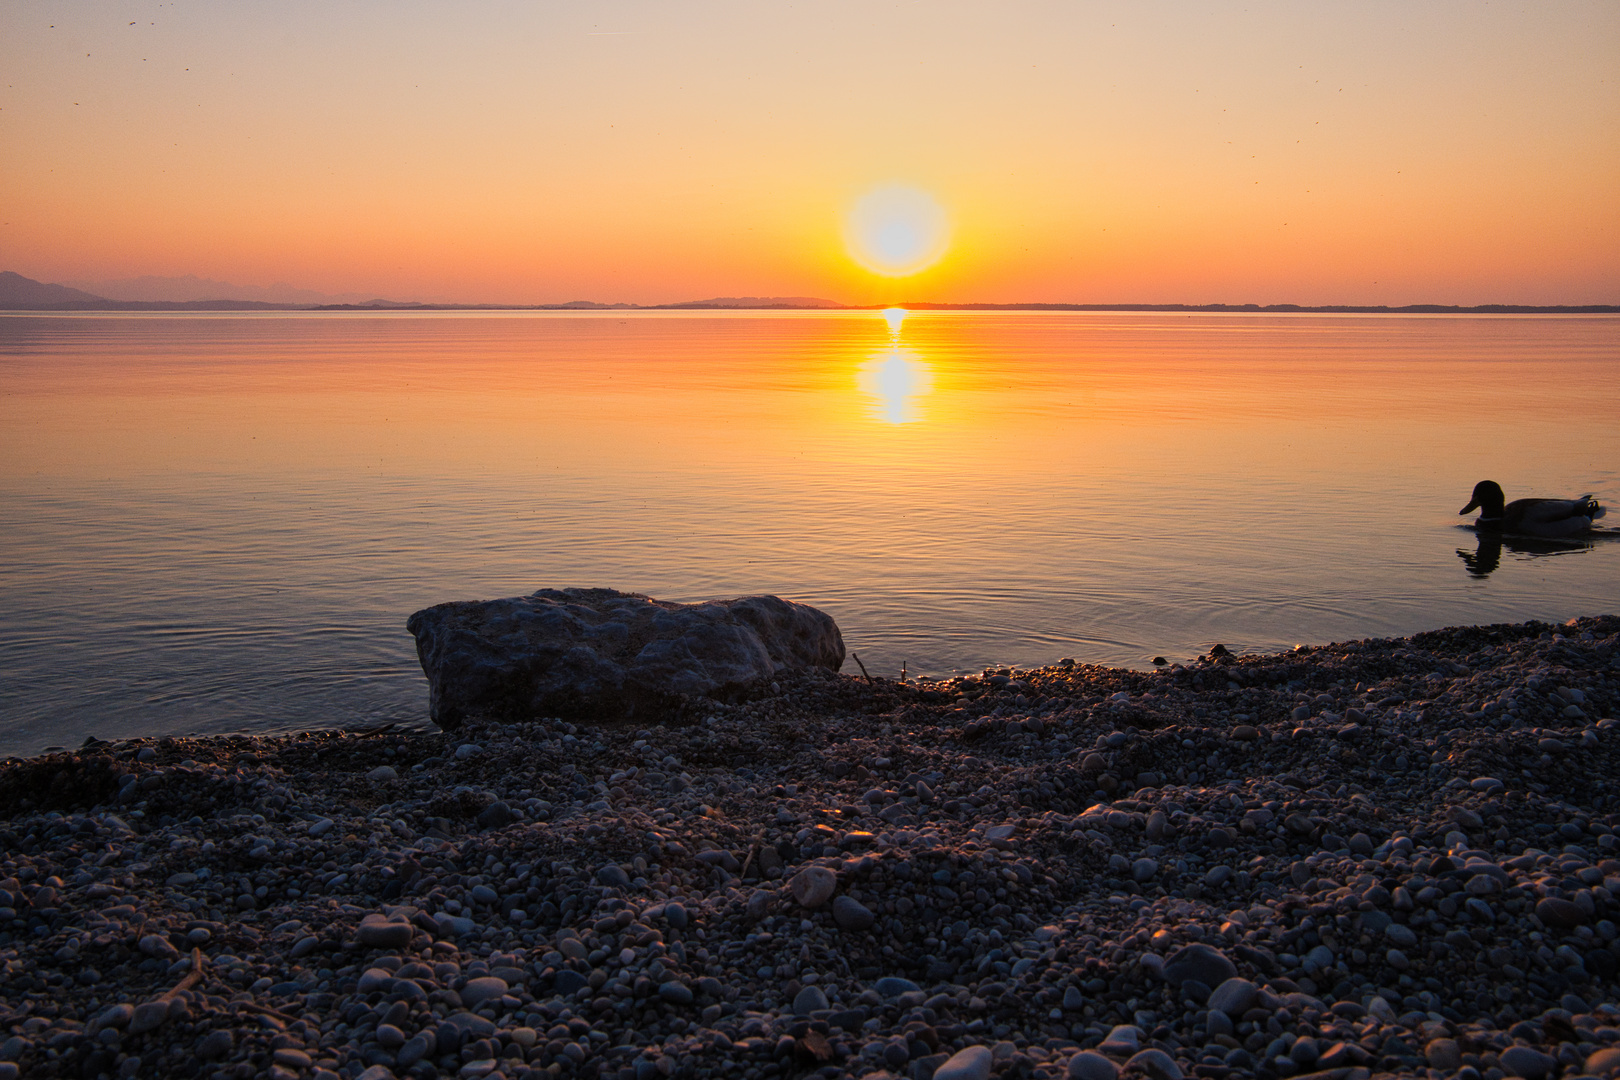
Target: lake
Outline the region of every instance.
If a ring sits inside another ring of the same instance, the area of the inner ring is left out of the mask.
[[[605,586],[681,601],[769,592],[826,609],[872,674],[936,674],[1065,658],[1146,669],[1156,655],[1184,662],[1219,642],[1243,652],[1460,625],[1620,611],[1620,543],[1609,535],[1563,550],[1483,549],[1458,513],[1478,479],[1497,479],[1509,494],[1620,496],[1620,317],[917,312],[900,319],[872,312],[337,313],[0,315],[0,754],[141,734],[287,730],[425,719],[427,689],[404,624],[411,611],[440,601],[516,595],[542,587]]]

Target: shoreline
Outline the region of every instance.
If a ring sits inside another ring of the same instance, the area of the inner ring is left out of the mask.
[[[1124,1064],[1151,1077],[1418,1074],[1574,1076],[1619,1067],[1620,885],[1620,616],[1464,628],[1256,655],[1214,655],[1152,673],[1065,663],[920,684],[799,674],[696,713],[694,724],[474,723],[457,730],[135,739],[0,763],[0,1060],[28,1076],[588,1076],[912,1076],[1107,1077]]]

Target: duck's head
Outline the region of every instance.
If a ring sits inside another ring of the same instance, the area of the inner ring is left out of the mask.
[[[1495,481],[1485,480],[1475,484],[1470,502],[1459,512],[1459,516],[1467,514],[1477,509],[1482,510],[1482,516],[1487,518],[1502,517],[1505,506],[1505,496],[1500,486]]]

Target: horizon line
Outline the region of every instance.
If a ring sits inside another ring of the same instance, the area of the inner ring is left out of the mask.
[[[359,303],[315,304],[225,299],[180,301],[120,301],[100,298],[29,304],[0,303],[0,312],[74,313],[161,311],[361,311],[378,313],[420,311],[658,311],[696,310],[729,311],[878,311],[893,308],[917,311],[1041,311],[1362,314],[1620,314],[1620,304],[1536,304],[1490,303],[1470,305],[1417,303],[1403,305],[1256,303],[1189,303],[973,302],[913,301],[861,304],[846,304],[830,301],[811,304],[786,302],[732,303],[710,300],[647,304],[579,300],[561,303],[437,303],[378,300]]]

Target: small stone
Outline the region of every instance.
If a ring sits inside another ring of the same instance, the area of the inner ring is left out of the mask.
[[[802,988],[795,997],[793,1003],[793,1014],[806,1018],[815,1012],[828,1009],[829,1003],[825,993],[818,986],[813,985]]]
[[[290,1047],[274,1050],[272,1057],[273,1062],[286,1068],[300,1070],[309,1068],[313,1062],[309,1054],[302,1050]]]
[[[1395,945],[1402,948],[1409,948],[1417,944],[1417,935],[1409,927],[1402,924],[1390,922],[1384,930],[1384,936]]]
[[[169,1002],[158,1000],[145,1002],[135,1007],[129,1026],[130,1034],[141,1034],[155,1029],[163,1024],[169,1017]]]
[[[234,1036],[229,1029],[219,1028],[208,1032],[197,1043],[195,1049],[198,1056],[206,1060],[222,1058],[230,1054],[234,1048]]]
[[[1141,1031],[1133,1025],[1117,1025],[1111,1029],[1097,1049],[1103,1053],[1129,1057],[1140,1049]]]
[[[408,1069],[426,1057],[436,1047],[430,1042],[428,1033],[422,1033],[412,1037],[399,1047],[395,1055],[396,1064],[403,1069]]]
[[[1607,1047],[1595,1051],[1587,1057],[1585,1064],[1586,1073],[1596,1076],[1605,1076],[1620,1066],[1620,1047]]]
[[[970,1046],[954,1054],[935,1070],[933,1080],[988,1080],[991,1074],[993,1062],[992,1050],[983,1046]]]
[[[376,1064],[367,1068],[355,1076],[354,1080],[396,1080],[395,1074],[387,1067],[381,1064]]]
[[[408,948],[416,930],[410,923],[402,921],[391,921],[368,915],[356,929],[355,940],[365,947],[395,950]]]
[[[179,957],[179,951],[162,935],[153,934],[141,937],[138,942],[138,950],[147,956],[162,960],[173,961]]]
[[[657,991],[659,998],[667,1003],[675,1005],[690,1005],[694,999],[694,994],[690,987],[678,981],[670,980],[660,984]]]
[[[870,928],[877,921],[874,913],[859,902],[848,896],[838,896],[833,903],[832,912],[835,923],[842,929],[852,931],[862,931]]]
[[[813,910],[821,906],[831,899],[837,885],[837,874],[829,868],[820,866],[809,866],[798,872],[790,881],[789,888],[794,898],[802,907]]]
[[[399,778],[396,770],[390,766],[380,765],[370,770],[366,775],[367,779],[376,782],[390,781]]]
[[[1515,1045],[1508,1048],[1499,1054],[1499,1066],[1510,1075],[1525,1078],[1525,1080],[1540,1080],[1550,1074],[1557,1063],[1555,1059],[1528,1046]]]
[[[1085,1002],[1085,997],[1078,987],[1070,985],[1065,989],[1061,1007],[1067,1011],[1077,1011],[1084,1008]]]
[[[599,883],[605,886],[623,888],[627,888],[631,883],[628,873],[621,867],[616,864],[607,864],[598,869],[596,876]]]
[[[119,1003],[111,1006],[104,1010],[97,1019],[97,1024],[102,1028],[109,1028],[122,1029],[128,1026],[134,1016],[134,1006],[127,1003]]]
[[[1455,1072],[1462,1064],[1460,1044],[1454,1039],[1448,1038],[1437,1038],[1427,1042],[1424,1052],[1429,1067],[1448,1073]]]
[[[664,916],[666,922],[675,929],[685,929],[688,924],[688,913],[684,905],[678,902],[671,902],[665,905]]]
[[[1160,1049],[1147,1049],[1139,1052],[1126,1061],[1124,1069],[1140,1069],[1154,1080],[1182,1080],[1183,1074],[1175,1059]]]
[[[1572,929],[1587,923],[1587,915],[1580,907],[1571,901],[1555,897],[1547,897],[1538,901],[1535,907],[1535,914],[1545,925],[1558,929]]]
[[[402,1047],[407,1040],[403,1030],[391,1023],[383,1023],[378,1025],[375,1033],[378,1043],[386,1050],[393,1052]]]
[[[464,1005],[470,1008],[475,1009],[484,1002],[500,998],[508,992],[510,985],[503,979],[491,976],[473,978],[459,993]]]
[[[477,815],[476,822],[481,829],[495,829],[507,826],[518,820],[518,815],[503,801],[497,800],[486,807]]]
[[[895,998],[905,993],[918,992],[921,988],[911,980],[893,976],[888,976],[878,980],[871,988],[884,998]]]
[[[329,818],[322,818],[312,822],[308,828],[307,833],[310,837],[318,838],[324,835],[334,827],[334,821]]]
[[[368,994],[378,992],[386,992],[392,988],[394,981],[393,973],[385,968],[369,968],[361,974],[358,980],[357,991],[362,994]]]
[[[1067,1074],[1070,1080],[1114,1080],[1118,1077],[1119,1069],[1111,1060],[1101,1054],[1089,1050],[1079,1052],[1069,1059],[1067,1067]]]
[[[1209,1009],[1217,1010],[1235,1019],[1242,1016],[1248,1009],[1253,1008],[1259,998],[1260,992],[1256,984],[1245,978],[1235,976],[1222,981],[1211,993],[1206,1004]]]
[[[1208,986],[1218,986],[1237,974],[1235,965],[1221,951],[1202,943],[1194,943],[1181,947],[1166,959],[1163,970],[1165,979],[1178,988],[1184,980],[1194,979]]]
[[[1143,857],[1132,862],[1131,871],[1133,880],[1140,883],[1151,880],[1158,873],[1159,865],[1155,859]]]

